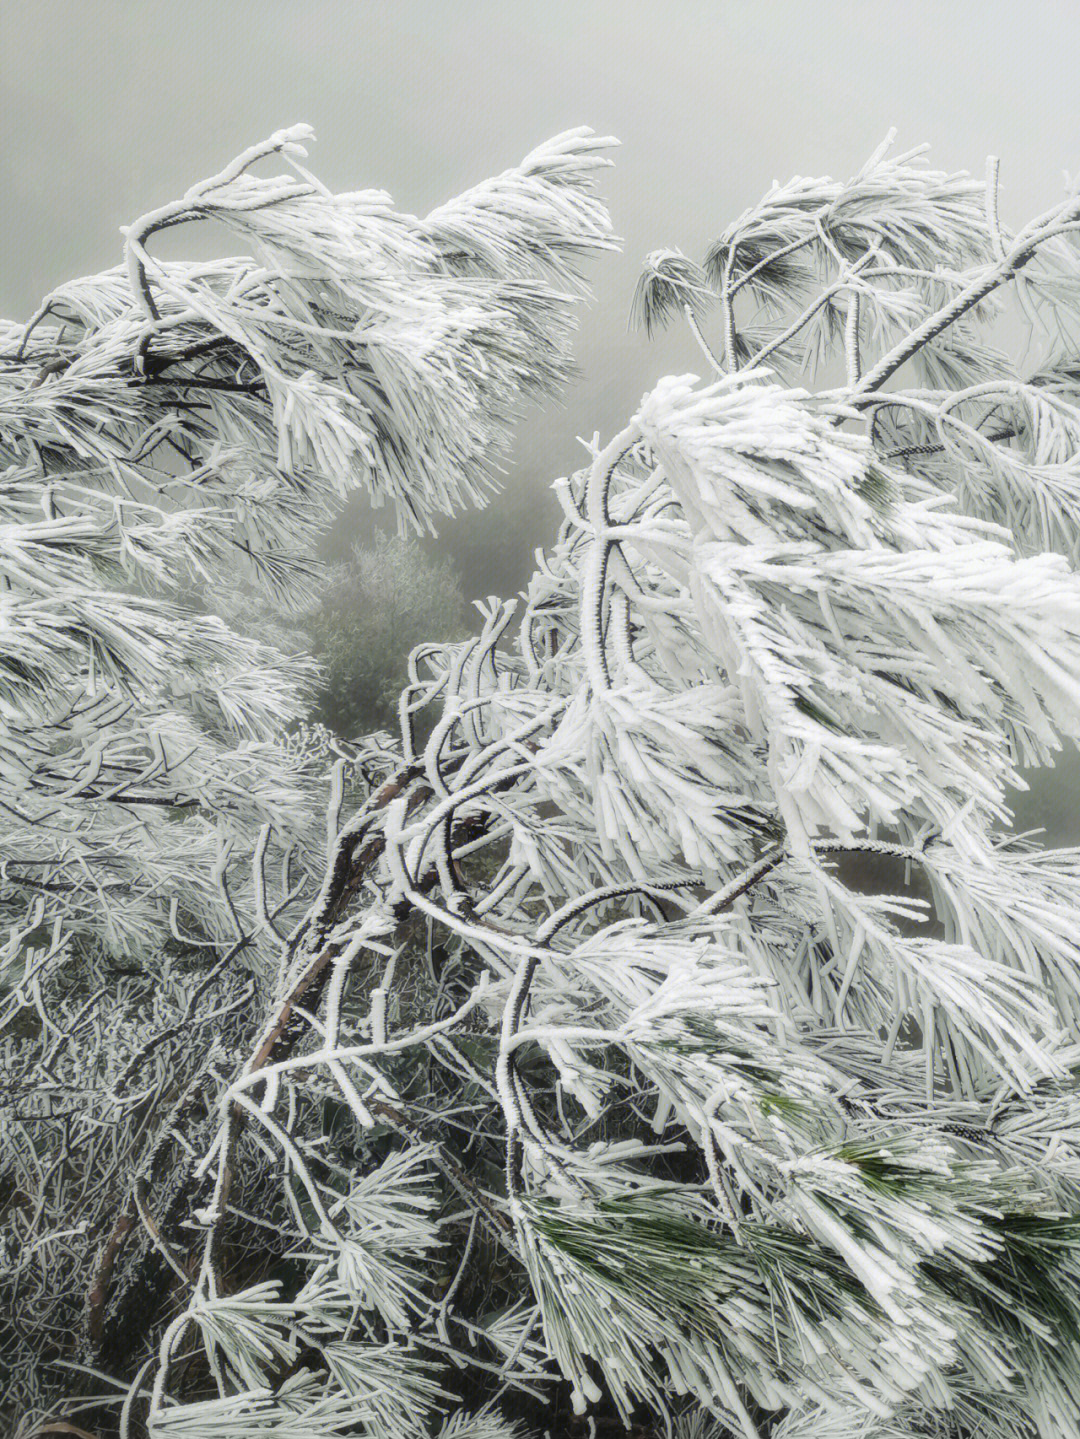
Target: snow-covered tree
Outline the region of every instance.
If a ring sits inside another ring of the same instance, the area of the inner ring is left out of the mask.
[[[214,1076],[225,1076],[274,991],[277,948],[318,889],[328,822],[364,771],[303,721],[313,692],[311,662],[285,654],[183,603],[194,585],[226,590],[243,578],[282,607],[310,601],[315,538],[353,488],[394,506],[402,532],[430,528],[433,517],[486,499],[519,402],[551,389],[566,373],[578,257],[611,244],[607,214],[589,190],[605,142],[578,130],[536,150],[518,166],[421,219],[397,213],[382,191],[333,195],[302,166],[307,126],[279,132],[173,203],[127,226],[122,266],[60,287],[27,323],[0,330],[0,984],[0,1181],[4,1210],[0,1367],[12,1376],[9,1414],[31,1429],[72,1379],[55,1362],[123,1365],[142,1342],[183,1271],[164,1236],[187,1218],[187,1162],[195,1138],[215,1116]],[[159,262],[152,256],[154,235],[177,224],[209,221],[224,228],[245,255],[201,264]],[[260,178],[251,168],[276,156],[290,173]]]
[[[247,593],[232,600],[233,622],[256,634],[277,627],[280,648],[314,657],[321,668],[312,710],[317,722],[342,737],[363,736],[388,727],[396,729],[398,696],[408,677],[408,656],[420,642],[442,643],[463,638],[473,629],[457,569],[446,555],[430,554],[416,536],[392,535],[377,529],[370,544],[354,543],[347,559],[327,566],[320,578],[315,599],[295,614],[284,618],[270,600],[253,607]]]
[[[479,635],[413,651],[396,744],[362,750],[355,767],[366,796],[347,816],[335,788],[321,891],[288,936],[251,1045],[206,1066],[196,1124],[181,1107],[170,1125],[186,1148],[170,1190],[137,1195],[174,1282],[93,1368],[117,1383],[94,1423],[165,1439],[353,1434],[489,1439],[627,1428],[688,1439],[1048,1439],[1077,1433],[1080,1393],[1080,853],[1043,851],[1009,829],[1008,790],[1080,736],[1080,384],[1080,188],[1014,234],[999,221],[995,165],[984,182],[928,170],[918,151],[890,161],[885,145],[852,180],[779,184],[716,240],[700,266],[672,250],[651,255],[635,303],[646,324],[682,316],[711,374],[663,378],[577,475],[556,482],[566,520],[518,602],[487,602]],[[461,276],[505,262],[532,198],[490,206],[483,187],[468,225],[454,209],[438,223]],[[1054,346],[1032,374],[989,344],[1007,295]],[[400,476],[417,511],[444,495],[441,456]],[[78,1397],[50,1417],[80,1424]]]
[[[380,530],[370,545],[355,545],[348,560],[332,568],[316,607],[305,617],[303,629],[310,638],[308,648],[318,657],[325,675],[317,696],[317,715],[321,721],[341,735],[354,736],[390,726],[396,728],[398,696],[408,677],[407,658],[417,643],[440,643],[463,638],[472,629],[459,575],[447,556],[429,556],[417,538],[388,536]]]

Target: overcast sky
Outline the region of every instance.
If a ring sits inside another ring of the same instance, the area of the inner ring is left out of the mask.
[[[402,210],[419,213],[519,159],[540,140],[582,123],[623,142],[603,187],[626,250],[593,265],[597,301],[583,317],[577,354],[582,376],[559,411],[532,416],[521,425],[507,488],[480,522],[472,515],[445,528],[439,539],[456,557],[470,593],[514,592],[528,577],[533,549],[549,537],[557,514],[549,482],[582,462],[574,436],[616,431],[660,373],[698,369],[697,353],[681,334],[650,342],[626,331],[626,314],[641,260],[649,249],[673,245],[698,258],[718,230],[777,180],[796,174],[849,175],[895,125],[898,149],[929,142],[936,166],[982,173],[988,153],[1001,157],[1003,217],[1016,224],[1059,198],[1063,173],[1080,171],[1080,4],[1075,0],[649,0],[0,0],[3,223],[0,232],[0,314],[23,319],[52,285],[118,263],[121,225],[220,168],[238,150],[285,125],[303,120],[316,128],[311,165],[334,188],[387,188]],[[1071,799],[1056,787],[1051,826],[1080,837]]]

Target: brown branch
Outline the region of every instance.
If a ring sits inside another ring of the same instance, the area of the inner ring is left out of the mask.
[[[76,1436],[76,1439],[99,1439],[98,1435],[64,1420],[55,1420],[40,1425],[31,1432],[27,1439],[38,1439],[39,1435],[54,1434],[64,1434]]]
[[[307,998],[306,1010],[318,1003],[327,979],[330,964],[344,946],[336,942],[324,947],[312,960],[286,997],[248,1065],[248,1072],[255,1072],[290,1053],[306,1022],[295,1011],[302,999]],[[355,856],[349,851],[345,864],[337,866],[336,884],[333,888],[325,919],[321,920],[320,929],[325,933],[356,894],[370,866],[382,852],[385,843],[382,835],[377,835]],[[400,794],[415,775],[415,767],[410,767],[407,773],[387,781],[370,801],[372,811],[382,809]],[[410,808],[432,793],[425,784],[418,788],[410,798]]]
[[[146,378],[154,378],[163,370],[179,363],[194,359],[236,342],[230,335],[218,335],[211,338],[193,343],[176,351],[154,353],[148,350],[140,352]],[[152,337],[153,332],[149,331],[146,337],[148,342]],[[245,350],[244,358],[250,358]]]
[[[86,1324],[90,1339],[95,1346],[100,1346],[104,1337],[104,1309],[117,1259],[137,1223],[133,1200],[129,1197],[126,1207],[113,1229],[101,1252],[91,1286],[86,1295]]]
[[[261,397],[266,391],[266,381],[260,376],[249,383],[237,382],[209,377],[172,377],[162,374],[154,374],[141,377],[133,377],[128,383],[137,386],[159,384],[174,388],[191,389],[189,388],[244,394]]]
[[[71,359],[66,357],[57,357],[43,364],[35,377],[26,388],[32,389],[41,386],[47,377],[53,374],[63,373],[71,363]]]

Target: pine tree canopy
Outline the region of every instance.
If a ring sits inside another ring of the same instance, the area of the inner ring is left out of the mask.
[[[397,213],[383,192],[333,195],[301,164],[306,128],[295,126],[126,229],[122,266],[56,290],[26,325],[4,326],[0,356],[0,808],[5,948],[0,992],[3,1303],[0,1338],[18,1439],[62,1431],[128,1439],[535,1439],[623,1432],[666,1439],[1065,1439],[1080,1434],[1080,855],[1015,833],[1009,795],[1080,736],[1080,187],[1015,233],[998,218],[996,163],[980,181],[880,147],[855,177],[777,183],[694,261],[669,248],[648,256],[632,308],[644,328],[683,322],[691,373],[662,377],[555,487],[565,518],[520,597],[482,600],[475,634],[413,648],[394,728],[348,744],[309,724],[314,668],[182,603],[185,583],[248,580],[282,608],[308,601],[316,536],[353,488],[393,507],[404,536],[487,498],[520,401],[564,384],[583,260],[616,243],[593,186],[610,141],[572,130],[422,220]],[[209,219],[224,227],[245,257],[195,264],[155,259],[156,232]],[[289,164],[287,176],[252,173],[269,156]]]

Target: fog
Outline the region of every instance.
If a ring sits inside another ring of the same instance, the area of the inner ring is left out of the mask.
[[[386,188],[402,210],[421,213],[478,180],[515,163],[540,140],[582,123],[623,142],[603,186],[624,250],[592,264],[596,301],[582,314],[577,356],[580,375],[561,403],[522,419],[502,493],[486,511],[443,526],[436,544],[455,558],[468,594],[513,593],[527,581],[534,549],[548,539],[558,518],[550,482],[582,463],[576,436],[611,435],[660,373],[699,369],[699,355],[683,332],[650,341],[628,330],[625,316],[643,255],[673,245],[696,257],[728,220],[757,199],[775,177],[851,173],[894,125],[900,150],[928,141],[933,164],[981,172],[988,153],[1001,157],[1003,219],[1015,225],[1056,200],[1064,172],[1080,169],[1080,8],[1066,0],[1017,7],[1002,0],[907,0],[903,5],[857,0],[370,0],[6,0],[0,12],[3,122],[0,312],[26,317],[44,292],[68,277],[109,267],[119,260],[119,226],[175,196],[271,130],[302,120],[316,127],[312,166],[335,189]],[[1043,824],[1056,841],[1079,840],[1080,768],[1072,761],[1017,807],[1021,825]],[[357,503],[326,544],[329,558],[370,532],[371,519]],[[197,254],[206,239],[181,231],[166,254]]]

